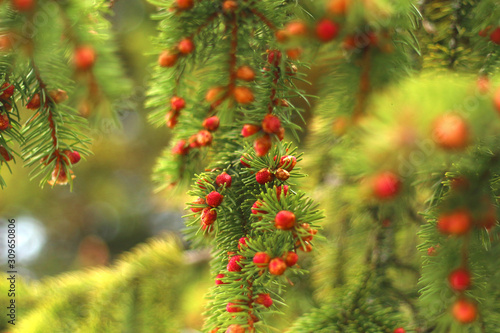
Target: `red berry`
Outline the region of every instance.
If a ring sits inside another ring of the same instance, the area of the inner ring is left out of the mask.
[[[281,194],[283,190],[284,196],[288,195],[287,194],[289,189],[289,186],[287,185],[282,186],[278,186],[276,189],[277,199],[280,200]]]
[[[270,50],[268,54],[268,60],[269,64],[271,64],[275,66],[279,66],[282,56],[281,52],[277,50]]]
[[[397,328],[392,332],[395,333],[406,333],[405,329],[403,328]]]
[[[186,141],[184,140],[179,140],[177,144],[172,148],[172,154],[177,155],[186,155],[189,151],[189,146],[186,145]]]
[[[303,50],[302,48],[292,48],[287,50],[286,53],[289,59],[295,60],[299,59],[300,55],[302,54]]]
[[[256,133],[260,130],[260,127],[256,125],[246,124],[245,124],[242,129],[241,134],[244,137],[248,137]]]
[[[288,230],[292,229],[295,225],[296,217],[295,219],[295,214],[289,211],[280,211],[276,216],[274,222],[275,227],[278,229],[284,230]]]
[[[219,118],[216,116],[211,116],[213,117],[206,118],[203,122],[202,126],[209,131],[215,131],[218,129],[220,122]]]
[[[173,96],[170,101],[171,106],[173,111],[179,111],[184,108],[186,104],[184,99],[182,97],[174,96]]]
[[[222,203],[223,199],[223,195],[215,191],[213,191],[206,196],[206,201],[209,206],[213,207],[217,207]]]
[[[71,163],[71,164],[75,164],[79,162],[81,158],[80,154],[76,151],[65,150],[63,153],[66,155]]]
[[[227,270],[231,272],[240,272],[242,269],[242,265],[241,267],[240,263],[243,258],[244,257],[240,255],[236,255],[232,257],[231,258],[227,266]]]
[[[248,104],[254,101],[254,97],[253,93],[251,89],[247,87],[239,86],[241,87],[235,87],[233,91],[233,94],[236,101],[241,104]]]
[[[327,19],[323,19],[317,23],[316,28],[316,34],[319,39],[324,42],[328,42],[336,37],[338,33],[339,27],[336,23]]]
[[[449,285],[450,283],[451,288],[457,291],[463,291],[469,288],[470,287],[471,277],[469,271],[463,268],[458,268],[450,273],[448,277]]]
[[[262,268],[267,266],[271,259],[269,255],[265,252],[258,252],[254,255],[253,259],[253,263],[257,265],[255,266]]]
[[[191,9],[194,5],[194,0],[176,0],[176,5],[177,9],[182,10],[186,10]]]
[[[284,259],[284,260],[287,266],[289,267],[293,266],[297,263],[298,259],[298,255],[294,252],[293,251],[289,251],[285,254]]]
[[[273,258],[269,263],[269,272],[273,275],[282,275],[285,271],[287,267],[287,266],[284,260],[280,258]]]
[[[437,226],[440,232],[444,234],[462,235],[466,233],[470,230],[472,223],[472,218],[470,214],[467,210],[463,209],[458,209],[451,213],[443,214],[439,216]]]
[[[382,172],[374,177],[372,185],[374,194],[376,198],[381,199],[391,199],[395,197],[400,191],[401,186],[401,182],[398,176],[391,172]]]
[[[225,277],[225,275],[223,274],[219,274],[216,276],[215,283],[217,285],[226,284],[228,283],[224,283],[221,279]]]
[[[221,97],[226,88],[222,87],[214,87],[208,90],[205,98],[207,102],[214,102]]]
[[[279,118],[278,117],[274,115],[269,114],[265,116],[263,121],[262,122],[262,128],[265,132],[270,133],[277,133],[279,130],[281,126],[281,122]]]
[[[287,171],[281,168],[280,168],[276,170],[275,175],[277,179],[281,181],[285,181],[290,177],[290,173]]]
[[[216,177],[216,185],[220,187],[226,184],[226,188],[229,188],[231,185],[232,181],[232,177],[228,174],[224,172],[222,173]]]
[[[37,93],[32,96],[31,100],[27,103],[26,108],[33,110],[36,110],[40,108],[41,104],[41,102],[40,95]]]
[[[255,73],[253,69],[251,67],[247,66],[242,66],[237,69],[236,76],[239,79],[246,81],[253,81],[255,78]]]
[[[223,3],[222,8],[224,12],[229,13],[233,12],[238,8],[238,4],[236,1],[230,0],[225,0]]]
[[[5,114],[1,114],[0,117],[0,130],[5,130],[9,128],[10,126],[10,121],[7,115]]]
[[[254,302],[258,304],[264,305],[267,309],[268,308],[273,305],[273,301],[271,298],[269,294],[259,294],[257,298],[256,298]]]
[[[35,0],[12,0],[12,5],[15,10],[24,12],[33,10],[35,6]]]
[[[240,158],[240,162],[243,166],[248,167],[250,167],[250,165],[246,162],[249,161],[249,156],[246,154],[245,154]]]
[[[216,210],[211,209],[210,207],[207,207],[203,209],[201,215],[201,220],[203,224],[208,226],[209,225],[213,224],[217,218],[217,214]]]
[[[254,142],[254,148],[257,156],[261,157],[266,155],[272,146],[272,141],[269,135],[265,135],[256,139]]]
[[[348,9],[350,0],[330,0],[330,2],[327,7],[327,10],[331,13],[335,15],[344,16],[346,13]]]
[[[165,50],[160,55],[158,59],[158,63],[160,67],[170,67],[174,66],[177,61],[178,56],[174,53],[169,52],[171,51]]]
[[[278,167],[282,168],[290,172],[291,171],[292,171],[297,162],[297,161],[296,157],[290,155],[286,155],[281,157]]]
[[[268,213],[266,211],[258,210],[263,204],[263,203],[258,200],[252,205],[251,213],[252,211],[252,214],[257,214],[261,213],[264,214]]]
[[[199,205],[206,205],[206,203],[205,199],[200,197],[201,198],[196,199],[192,204]],[[206,207],[193,207],[192,206],[191,211],[196,213],[201,211]]]
[[[500,45],[500,27],[497,27],[496,29],[491,32],[490,36],[490,40],[494,43],[498,45]]]
[[[476,318],[477,314],[477,308],[475,304],[464,299],[459,299],[461,300],[456,301],[453,306],[452,311],[453,315],[457,321],[463,324],[474,322]]]
[[[469,134],[468,125],[462,117],[454,114],[445,114],[434,121],[433,132],[433,138],[437,145],[445,149],[463,149],[469,144]]]
[[[82,71],[91,69],[95,63],[96,59],[96,54],[94,49],[90,46],[81,46],[77,48],[76,47],[73,60],[75,65],[78,70],[82,70]]]
[[[0,90],[2,90],[0,93],[0,100],[8,100],[14,94],[15,86],[6,82],[1,86]]]
[[[231,302],[227,304],[226,309],[229,312],[241,312],[244,310],[241,307],[237,306],[239,304],[231,303]]]
[[[202,130],[198,132],[196,136],[196,141],[199,146],[207,146],[211,144],[213,139],[213,137],[211,133],[209,131],[205,130]]]
[[[13,156],[10,154],[9,153],[5,147],[0,145],[0,154],[6,162],[7,162],[13,159]]]
[[[245,333],[245,328],[244,328],[239,325],[235,324],[232,324],[227,328],[226,333]]]
[[[195,46],[192,40],[187,38],[185,38],[179,42],[178,47],[179,52],[183,54],[188,54],[192,53],[195,47]]]
[[[256,181],[260,184],[264,184],[273,180],[273,176],[269,170],[270,169],[264,168],[262,169],[256,173]]]
[[[238,244],[238,249],[240,250],[243,248],[241,247],[246,247],[247,245],[247,243],[246,243],[248,239],[248,237],[243,237],[239,239]]]
[[[493,102],[496,109],[500,114],[500,88],[498,88],[494,94],[493,98]]]
[[[290,22],[285,26],[285,30],[288,35],[293,36],[302,36],[307,34],[307,26],[304,22],[300,21],[292,21],[294,22]]]

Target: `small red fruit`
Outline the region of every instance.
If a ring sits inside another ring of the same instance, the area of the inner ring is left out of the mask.
[[[179,42],[178,47],[179,52],[183,54],[188,54],[192,53],[195,47],[195,46],[192,40],[187,38],[185,38]]]
[[[284,260],[287,266],[289,267],[293,266],[297,263],[298,259],[298,255],[294,252],[293,251],[289,251],[285,254],[284,259]]]
[[[13,159],[13,156],[10,154],[9,153],[5,147],[0,145],[0,154],[6,162],[7,162]]]
[[[240,263],[243,258],[244,257],[240,255],[236,255],[232,257],[231,258],[227,266],[227,270],[231,272],[240,272],[242,269],[242,265],[241,267]]]
[[[257,298],[256,298],[254,302],[257,304],[259,304],[263,305],[267,308],[268,308],[273,305],[273,301],[269,294],[259,294]]]
[[[205,97],[206,101],[210,103],[214,102],[220,98],[225,90],[225,89],[226,88],[218,86],[220,87],[214,87],[209,89]]]
[[[264,205],[263,204],[261,201],[257,200],[252,206],[251,210],[252,214],[256,214],[254,215],[261,213],[265,214],[267,212],[260,210],[257,209]]]
[[[176,0],[176,5],[177,9],[182,10],[186,10],[191,9],[194,5],[194,0]]]
[[[202,130],[198,132],[196,136],[196,141],[199,146],[207,146],[211,144],[213,139],[213,137],[211,133],[209,131],[205,130]]]
[[[236,1],[232,0],[225,0],[223,3],[222,8],[224,12],[229,13],[234,12],[238,7],[238,5]]]
[[[9,128],[10,126],[10,121],[7,115],[5,114],[1,114],[0,117],[0,130],[5,130]]]
[[[247,163],[250,159],[248,155],[246,154],[245,154],[240,158],[240,162],[243,166],[248,167],[249,167],[251,166]]]
[[[277,199],[280,200],[281,194],[283,190],[283,192],[285,197],[288,193],[289,187],[288,185],[283,185],[285,186],[278,186],[276,189]]]
[[[257,156],[261,157],[266,155],[269,151],[272,146],[272,141],[270,136],[266,134],[266,135],[256,139],[253,146]]]
[[[454,149],[463,149],[469,144],[469,132],[468,125],[462,117],[454,114],[446,114],[436,119],[434,123],[433,130],[433,138],[437,145],[445,149],[451,150]]]
[[[229,312],[241,312],[244,310],[240,307],[236,305],[239,305],[234,303],[229,302],[226,307],[226,310]]]
[[[33,110],[36,110],[40,108],[41,104],[40,96],[38,93],[34,95],[33,96],[29,102],[27,103],[26,108]]]
[[[76,68],[83,71],[88,70],[94,66],[96,59],[96,53],[92,46],[80,46],[75,49],[74,57],[73,60]]]
[[[263,121],[262,122],[262,128],[265,132],[270,133],[277,133],[279,130],[281,126],[281,122],[279,118],[278,117],[274,115],[269,114],[265,116]]]
[[[344,16],[346,13],[348,9],[350,0],[331,0],[327,7],[327,10],[331,13],[335,15]]]
[[[461,235],[465,234],[470,230],[472,223],[472,218],[470,214],[467,210],[463,209],[458,209],[451,213],[443,214],[439,216],[437,226],[440,232],[444,234]]]
[[[282,56],[281,52],[277,50],[270,50],[268,54],[268,60],[269,64],[271,64],[275,66],[279,66]]]
[[[376,198],[381,199],[392,199],[397,196],[400,191],[401,187],[401,182],[398,176],[391,172],[382,172],[374,177],[372,185],[373,192]]]
[[[303,51],[303,49],[301,48],[294,48],[286,50],[287,57],[290,59],[295,60],[299,59]]]
[[[295,21],[288,23],[285,28],[286,33],[291,36],[303,36],[307,34],[307,26],[304,22],[298,21]]]
[[[282,275],[285,271],[287,267],[287,266],[284,260],[280,258],[273,258],[269,263],[269,270],[270,274],[275,275]]]
[[[297,161],[296,157],[290,155],[286,155],[281,157],[278,167],[282,168],[290,172],[291,171],[292,171],[297,162]]]
[[[236,73],[236,77],[244,81],[253,81],[255,78],[255,73],[253,69],[249,66],[248,66],[245,65],[238,68]]]
[[[216,116],[211,116],[213,117],[206,118],[203,122],[202,126],[209,131],[215,131],[218,129],[220,122],[219,118]]]
[[[494,43],[498,45],[500,45],[500,27],[497,27],[496,29],[491,32],[490,36],[490,40]]]
[[[247,243],[248,237],[243,237],[239,239],[238,244],[238,249],[241,250],[242,248],[247,246]]]
[[[269,182],[273,180],[273,176],[268,168],[264,168],[262,169],[256,173],[256,181],[260,184],[264,184]]]
[[[392,332],[395,333],[406,333],[405,329],[403,328],[397,328]]]
[[[200,197],[201,198],[196,199],[193,203],[193,204],[198,205],[206,205],[206,203],[205,199]],[[205,208],[203,207],[193,207],[192,206],[191,211],[196,213],[201,211]]]
[[[277,179],[281,181],[285,181],[290,177],[290,173],[287,171],[281,168],[280,168],[276,170],[275,175]]]
[[[177,144],[172,148],[172,154],[177,155],[186,155],[189,151],[189,146],[187,145],[185,140],[179,140]]]
[[[0,91],[1,89],[0,96],[0,100],[8,100],[14,94],[15,86],[6,82],[1,86]]]
[[[71,164],[75,164],[79,162],[81,158],[80,154],[76,151],[74,151],[66,150],[62,152],[68,157],[68,158],[71,163]]]
[[[256,125],[246,124],[245,124],[242,129],[241,134],[244,137],[248,137],[256,133],[260,130],[260,127]]]
[[[267,266],[271,259],[269,255],[265,252],[258,252],[254,255],[253,259],[253,263],[257,265],[255,266],[262,268]]]
[[[238,87],[235,87],[233,91],[233,95],[236,101],[241,104],[248,104],[253,102],[254,100],[254,96],[252,90],[247,87],[242,86]]]
[[[37,1],[33,0],[12,0],[12,5],[15,10],[23,12],[29,11],[33,10],[36,4],[35,2]]]
[[[284,230],[288,230],[292,229],[295,225],[296,217],[295,219],[295,214],[289,211],[280,211],[276,216],[274,222],[275,227],[278,229]]]
[[[209,206],[214,207],[214,208],[219,206],[222,203],[223,199],[223,195],[215,191],[213,191],[206,196],[206,201]]]
[[[227,189],[228,188],[231,186],[232,181],[232,177],[228,174],[225,172],[222,173],[216,177],[216,185],[220,187],[224,185],[225,183]]]
[[[226,333],[245,333],[245,328],[244,328],[239,325],[235,324],[232,324],[227,328]]]
[[[456,291],[463,291],[469,288],[471,283],[471,277],[469,271],[463,268],[458,268],[451,272],[448,277],[448,280],[451,287],[453,289]]]
[[[219,274],[216,276],[215,283],[217,285],[226,284],[228,283],[224,283],[221,279],[225,277],[225,275],[223,274]]]
[[[319,39],[324,42],[327,42],[333,39],[337,36],[339,30],[339,26],[334,22],[330,20],[326,19],[323,19],[317,23],[316,28],[316,34]]]
[[[169,52],[171,51],[165,50],[160,55],[158,59],[158,63],[160,67],[170,67],[174,66],[177,61],[178,56],[174,53]]]
[[[179,111],[184,108],[186,104],[185,100],[181,97],[175,96],[173,96],[170,101],[171,106],[173,111]]]
[[[202,210],[201,219],[202,223],[207,226],[213,224],[217,218],[217,214],[216,210],[211,209],[210,207],[207,207]]]
[[[453,306],[452,311],[453,315],[457,321],[463,324],[474,322],[477,316],[477,307],[475,304],[464,299],[458,299]]]

